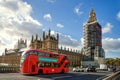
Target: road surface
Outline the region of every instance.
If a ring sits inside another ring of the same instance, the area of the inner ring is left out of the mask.
[[[68,72],[70,73],[58,74],[54,74],[42,75],[38,75],[26,76],[19,73],[0,73],[0,80],[96,80],[96,79],[104,76],[110,74],[110,72],[94,72],[96,73],[92,72]]]

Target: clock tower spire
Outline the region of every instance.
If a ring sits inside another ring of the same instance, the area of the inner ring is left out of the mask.
[[[89,23],[96,21],[97,21],[95,11],[94,13],[94,8],[92,6],[92,9],[90,13],[90,16],[88,22]]]

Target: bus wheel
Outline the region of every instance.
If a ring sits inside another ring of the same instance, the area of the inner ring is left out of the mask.
[[[38,72],[38,74],[41,74],[39,75],[43,74],[43,70],[41,68]]]
[[[64,73],[64,69],[62,69],[62,73]]]

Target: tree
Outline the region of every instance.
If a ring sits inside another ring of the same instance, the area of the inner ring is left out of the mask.
[[[105,62],[107,66],[120,66],[120,58],[112,59],[114,58],[109,58],[108,60],[107,58]]]

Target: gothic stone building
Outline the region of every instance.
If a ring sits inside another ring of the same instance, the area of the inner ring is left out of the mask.
[[[0,55],[0,63],[4,63],[9,65],[12,66],[19,66],[20,62],[20,54],[18,52],[20,49],[28,47],[27,46],[27,40],[23,40],[22,37],[19,41],[18,39],[18,42],[15,44],[14,49],[8,49],[6,48],[4,53],[1,57]]]
[[[20,55],[17,55],[19,54],[15,52],[11,52],[11,53],[0,56],[0,63],[2,63],[6,64],[10,66],[17,66],[18,67],[20,63]]]
[[[30,48],[37,49],[46,50],[47,51],[54,52],[58,52],[58,46],[59,36],[57,33],[57,38],[53,36],[52,37],[50,33],[52,32],[49,30],[48,35],[45,35],[45,32],[43,32],[43,36],[41,40],[41,37],[39,40],[38,37],[37,33],[36,36],[35,40],[33,35],[32,37],[30,45]]]
[[[38,35],[36,35],[35,39],[33,35],[32,37],[30,45],[30,48],[37,49],[46,50],[47,51],[54,52],[58,52],[59,54],[63,53],[61,54],[66,54],[70,60],[70,66],[80,66],[81,64],[82,55],[78,52],[76,51],[72,51],[71,49],[71,52],[68,48],[68,50],[64,49],[61,48],[61,49],[58,48],[59,42],[59,35],[58,33],[56,37],[52,35],[51,36],[51,32],[50,29],[47,35],[46,35],[44,31],[43,34],[42,39],[40,39],[42,38],[38,39]]]

